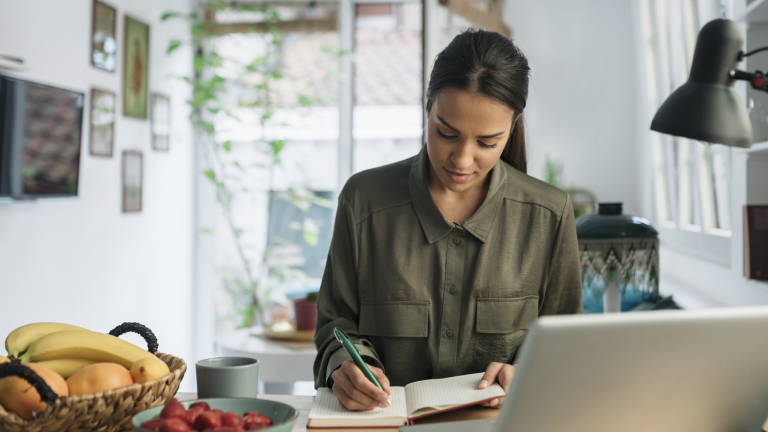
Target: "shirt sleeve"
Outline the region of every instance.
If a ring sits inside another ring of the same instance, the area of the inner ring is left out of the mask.
[[[552,248],[547,279],[543,289],[542,302],[540,306],[539,316],[559,314],[578,314],[583,313],[581,268],[579,256],[579,252],[572,203],[568,195],[562,212],[559,225]]]
[[[316,388],[333,386],[331,375],[343,362],[352,358],[334,337],[334,327],[340,327],[349,335],[366,363],[384,369],[371,343],[360,336],[358,331],[360,303],[357,281],[358,255],[358,239],[356,222],[351,206],[343,196],[340,196],[330,248],[318,296],[316,331],[313,341],[318,351],[313,368]]]

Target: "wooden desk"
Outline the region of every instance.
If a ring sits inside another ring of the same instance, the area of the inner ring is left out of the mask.
[[[476,406],[472,406],[440,414],[436,414],[416,421],[416,424],[422,424],[452,421],[491,418],[497,418],[500,409]],[[310,396],[278,395],[259,395],[258,399],[269,400],[284,403],[298,409],[299,415],[296,425],[291,432],[307,432],[307,422],[309,413],[314,397]],[[374,429],[338,429],[339,432],[357,432],[374,430],[377,432],[397,432],[399,428],[378,428]],[[181,401],[196,399],[196,393],[177,393],[176,398]],[[323,429],[323,432],[334,432],[334,429]]]
[[[486,407],[474,406],[469,407],[430,416],[416,421],[415,424],[423,424],[476,419],[494,418],[498,417],[499,409]],[[299,415],[296,425],[291,432],[307,432],[307,422],[309,413],[314,397],[310,396],[276,395],[259,395],[258,399],[270,400],[287,404],[295,408],[299,411]],[[377,428],[375,429],[323,429],[322,432],[398,432],[398,428]],[[196,399],[196,393],[177,393],[176,398],[181,401]],[[768,431],[768,421],[767,419],[762,431]]]

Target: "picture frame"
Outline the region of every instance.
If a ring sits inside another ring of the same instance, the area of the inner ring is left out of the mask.
[[[89,152],[92,156],[113,157],[116,101],[116,93],[106,90],[91,88],[90,117],[90,137]]]
[[[150,29],[148,25],[138,20],[126,15],[125,20],[124,32],[123,93],[123,115],[146,120],[148,116],[148,94],[149,46]]]
[[[151,98],[151,108],[150,112],[151,118],[152,144],[152,148],[157,151],[169,152],[170,130],[170,100],[168,96],[158,93],[152,93]]]
[[[117,13],[116,8],[98,0],[93,0],[93,10],[91,40],[91,62],[93,66],[108,72],[114,72],[116,68],[117,47],[116,30]]]
[[[143,156],[140,151],[132,150],[124,150],[122,153],[122,209],[123,213],[142,212],[143,178]]]

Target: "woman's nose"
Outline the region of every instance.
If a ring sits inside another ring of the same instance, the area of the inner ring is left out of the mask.
[[[463,170],[471,168],[473,164],[473,151],[471,145],[468,143],[462,143],[453,153],[452,161],[457,169],[463,172]]]

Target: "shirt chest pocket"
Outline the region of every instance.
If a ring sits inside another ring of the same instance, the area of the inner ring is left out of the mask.
[[[518,298],[477,298],[476,309],[476,332],[484,334],[506,334],[511,333],[517,330],[528,329],[538,317],[538,296],[526,296]]]
[[[491,362],[511,363],[528,329],[538,317],[538,296],[526,296],[517,298],[478,298],[476,302],[476,315],[474,341],[474,350],[468,373],[485,371]]]
[[[360,335],[390,337],[427,337],[429,324],[429,302],[405,301],[386,301],[382,302],[361,302],[359,325]]]

